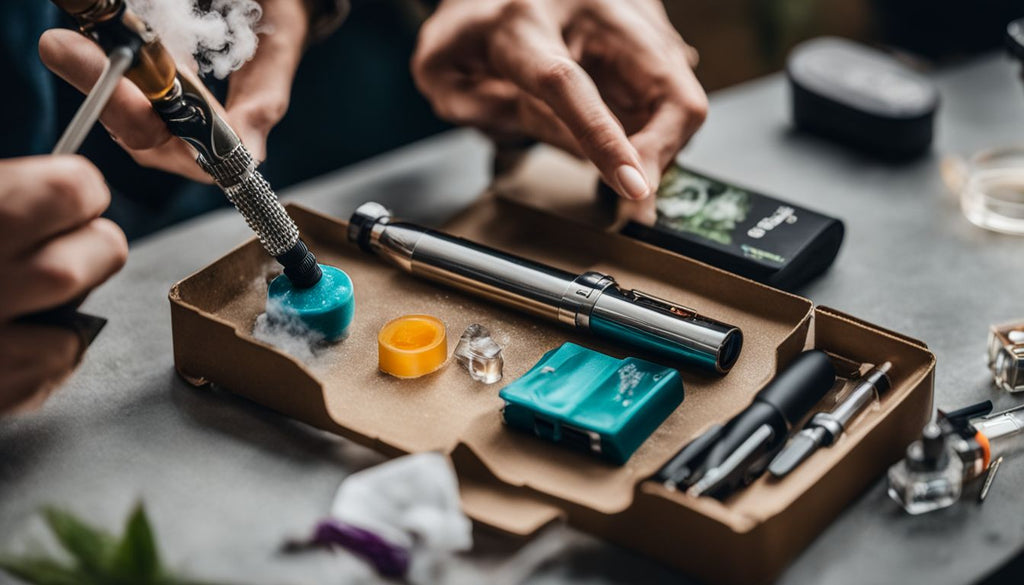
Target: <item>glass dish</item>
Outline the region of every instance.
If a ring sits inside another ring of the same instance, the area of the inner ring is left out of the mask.
[[[1015,235],[1024,235],[1024,145],[991,149],[980,152],[970,159],[966,165],[960,195],[961,209],[966,218],[977,226],[990,230]]]

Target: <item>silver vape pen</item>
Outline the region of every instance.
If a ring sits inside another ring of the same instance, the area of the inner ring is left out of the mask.
[[[592,271],[577,275],[496,250],[459,238],[407,223],[393,222],[389,209],[371,201],[360,206],[350,218],[348,237],[364,250],[383,257],[412,274],[451,286],[541,317],[561,322],[637,349],[651,351],[723,374],[729,371],[738,357],[742,346],[742,333],[737,327],[702,317],[691,309],[636,291],[622,289],[611,276]]]

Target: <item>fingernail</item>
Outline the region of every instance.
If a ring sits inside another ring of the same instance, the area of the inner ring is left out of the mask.
[[[646,198],[650,192],[650,188],[644,177],[639,170],[632,166],[628,165],[621,165],[616,172],[616,177],[619,183],[620,189],[627,196],[635,200]]]

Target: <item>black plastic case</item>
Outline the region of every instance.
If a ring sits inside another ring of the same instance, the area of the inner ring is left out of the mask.
[[[658,218],[653,227],[631,221],[621,230],[623,234],[684,255],[739,275],[785,290],[794,290],[825,271],[836,258],[845,234],[844,224],[840,220],[755,191],[713,178],[677,164],[665,172],[658,194]],[[682,205],[694,206],[675,216],[663,200],[677,197]],[[714,209],[717,201],[725,200],[734,210],[732,217],[724,218],[721,208]],[[602,187],[602,195],[609,199],[616,197],[607,187]]]
[[[801,129],[857,148],[882,159],[899,160],[913,158],[928,150],[933,138],[934,117],[939,104],[939,93],[931,82],[885,53],[840,38],[824,37],[801,43],[789,55],[786,70],[792,93],[792,112],[795,125]]]

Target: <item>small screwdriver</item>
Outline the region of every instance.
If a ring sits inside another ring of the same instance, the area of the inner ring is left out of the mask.
[[[892,367],[891,363],[887,361],[871,370],[863,376],[847,397],[831,412],[820,412],[814,415],[805,426],[773,460],[769,467],[769,472],[776,478],[784,477],[821,447],[830,447],[841,436],[852,419],[891,387],[891,382],[888,374]]]

